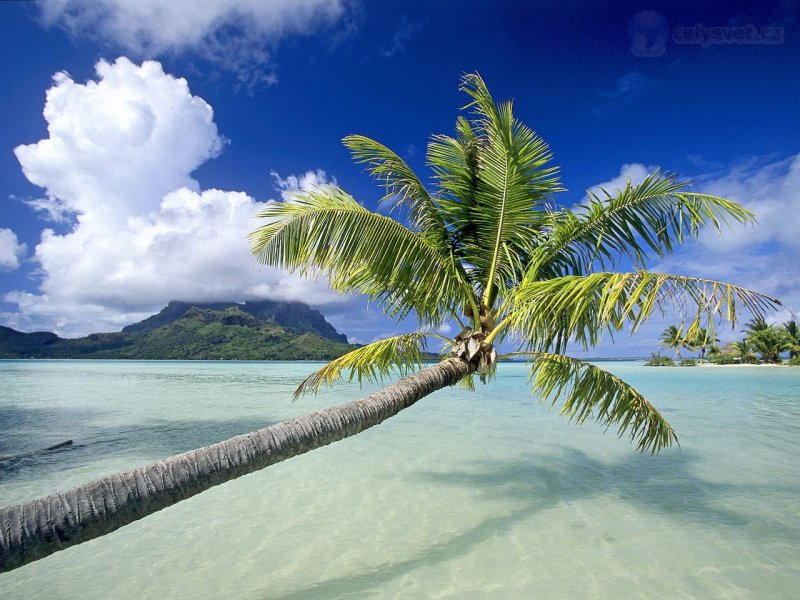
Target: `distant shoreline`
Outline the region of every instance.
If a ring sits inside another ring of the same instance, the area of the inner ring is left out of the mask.
[[[709,362],[702,362],[704,363],[699,363],[695,366],[702,367],[725,368],[735,368],[752,367],[761,368],[784,367],[788,367],[791,365],[785,364],[766,363],[756,364],[717,364]]]

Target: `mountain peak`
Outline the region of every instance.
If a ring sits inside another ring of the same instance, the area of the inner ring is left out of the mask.
[[[324,317],[320,312],[303,303],[297,302],[264,300],[248,301],[242,304],[234,302],[224,302],[206,303],[179,301],[172,300],[160,312],[137,323],[129,325],[122,329],[123,333],[149,333],[182,317],[193,308],[204,310],[219,311],[223,312],[229,309],[235,308],[261,321],[283,327],[299,334],[306,333],[314,333],[332,341],[347,343],[346,336],[338,332]]]
[[[299,302],[258,301],[241,304],[233,302],[201,303],[173,301],[158,313],[117,333],[102,333],[74,339],[63,339],[48,332],[24,333],[0,326],[0,358],[51,358],[192,359],[289,360],[328,360],[338,357],[354,348],[319,312]]]

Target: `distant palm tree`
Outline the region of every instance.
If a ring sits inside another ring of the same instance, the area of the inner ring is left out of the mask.
[[[303,381],[297,392],[313,391],[349,372],[349,378],[375,380],[421,368],[425,339],[443,339],[438,330],[450,320],[461,323],[461,333],[448,340],[442,361],[357,401],[327,409],[98,481],[68,492],[0,510],[0,571],[12,568],[78,542],[96,537],[215,485],[360,432],[396,414],[428,394],[461,381],[472,386],[474,373],[483,379],[494,376],[499,342],[513,343],[516,351],[507,354],[530,359],[532,388],[553,402],[563,398],[562,413],[580,424],[590,417],[629,436],[641,451],[657,451],[677,440],[672,427],[643,395],[614,374],[565,354],[569,341],[588,349],[628,325],[635,331],[656,310],[689,305],[695,313],[685,333],[690,339],[713,314],[734,318],[739,305],[758,315],[777,302],[742,288],[704,279],[644,271],[647,254],[662,256],[706,225],[719,229],[726,219],[748,222],[753,215],[734,202],[687,190],[675,176],[656,172],[637,185],[629,183],[617,192],[593,192],[578,210],[555,208],[554,195],[561,189],[547,144],[513,116],[512,102],[496,103],[479,75],[467,75],[460,88],[470,97],[470,113],[457,119],[455,136],[433,136],[427,154],[434,184],[431,192],[397,154],[370,138],[354,135],[344,140],[358,162],[364,163],[403,212],[408,224],[369,210],[337,186],[298,193],[291,201],[272,203],[260,214],[267,222],[251,236],[253,252],[263,264],[326,277],[335,291],[365,294],[399,320],[414,314],[422,330],[368,344],[333,361]],[[632,272],[613,272],[619,263],[634,265]]]
[[[789,348],[790,358],[794,358],[800,356],[800,327],[795,319],[786,322],[783,326],[790,336],[792,340],[791,348]]]
[[[682,331],[683,327],[681,326],[680,328],[675,325],[669,325],[659,337],[660,345],[673,350],[677,358],[681,358],[680,349],[686,343]]]
[[[733,346],[740,359],[741,362],[746,363],[754,363],[758,362],[758,359],[753,348],[747,338],[743,338],[742,340],[733,342]]]
[[[764,317],[759,315],[760,316],[756,316],[746,323],[743,332],[749,334],[758,331],[766,330],[769,326]]]
[[[692,349],[699,349],[699,356],[700,360],[704,360],[707,348],[716,348],[719,342],[719,339],[715,332],[701,327],[698,330],[694,338],[689,342]]]
[[[793,347],[793,341],[789,333],[784,329],[773,326],[766,327],[768,328],[756,330],[749,334],[747,338],[753,349],[761,355],[762,361],[769,363],[781,363],[780,356],[782,352],[789,350]]]

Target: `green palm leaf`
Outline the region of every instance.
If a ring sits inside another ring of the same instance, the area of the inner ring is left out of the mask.
[[[447,340],[438,334],[430,333],[410,333],[391,337],[358,348],[332,361],[306,378],[295,391],[295,399],[308,392],[315,393],[324,385],[331,386],[342,377],[344,371],[349,370],[349,381],[357,380],[360,384],[365,380],[371,382],[380,382],[385,377],[392,375],[404,376],[420,368],[423,360],[423,355],[427,348],[426,337],[435,337]]]
[[[401,320],[414,310],[422,322],[437,324],[450,315],[455,306],[463,306],[470,291],[451,258],[445,257],[424,238],[391,218],[370,212],[339,188],[299,193],[288,202],[271,204],[256,216],[271,221],[250,234],[252,252],[262,263],[275,267],[297,271],[313,277],[318,271],[328,277],[332,288],[338,291],[363,293],[384,305],[389,313]]]
[[[514,118],[511,103],[496,104],[478,75],[467,75],[462,81],[461,89],[471,96],[476,118],[469,126],[460,120],[457,139],[438,137],[429,149],[429,160],[438,166],[437,174],[455,165],[456,173],[440,180],[444,193],[440,201],[445,222],[452,225],[461,241],[464,260],[477,268],[484,288],[484,302],[490,306],[494,286],[506,288],[518,275],[525,256],[533,249],[532,242],[544,217],[540,205],[559,188],[555,167],[546,166],[552,157],[547,144],[529,128]],[[465,191],[469,199],[461,202]]]
[[[629,184],[613,196],[601,189],[601,196],[590,192],[588,202],[580,206],[578,211],[564,210],[551,214],[552,221],[547,241],[536,250],[532,258],[533,267],[541,272],[540,277],[585,273],[596,260],[602,269],[613,268],[620,257],[629,257],[637,268],[646,263],[648,250],[661,257],[672,251],[674,245],[682,243],[687,235],[696,236],[701,228],[709,225],[718,230],[731,219],[740,223],[753,222],[754,215],[735,202],[709,195],[685,192],[686,184],[673,175],[656,171],[635,187]]]
[[[618,377],[592,364],[560,354],[534,353],[531,375],[533,389],[554,405],[562,396],[565,402],[560,412],[579,425],[591,417],[607,428],[616,424],[620,438],[627,433],[631,440],[636,443],[638,451],[654,453],[677,442],[677,437],[671,426],[649,401],[638,391]]]
[[[525,281],[510,293],[506,304],[507,316],[503,325],[526,341],[532,349],[554,348],[563,353],[569,340],[573,339],[586,347],[595,346],[604,332],[614,332],[629,324],[633,333],[650,317],[654,309],[659,309],[662,313],[686,311],[690,324],[683,333],[683,338],[692,339],[698,335],[704,317],[713,327],[713,316],[718,315],[735,325],[738,311],[744,309],[758,316],[781,305],[778,300],[741,287],[709,279],[648,272],[640,270],[629,273],[615,273],[603,272],[582,276],[568,276],[540,281]]]
[[[427,163],[434,173],[438,188],[436,200],[440,213],[450,236],[450,242],[455,255],[463,265],[471,280],[477,286],[481,285],[480,274],[474,267],[475,263],[474,256],[476,248],[480,248],[479,231],[473,222],[472,215],[476,209],[477,203],[476,197],[479,180],[480,148],[482,142],[477,137],[469,121],[463,117],[458,117],[456,125],[457,134],[455,138],[444,135],[433,135],[429,144],[427,152]]]
[[[438,208],[425,187],[410,167],[393,151],[376,141],[361,135],[351,135],[344,138],[343,143],[352,153],[354,160],[358,163],[365,163],[370,174],[378,180],[385,189],[384,199],[394,198],[396,206],[401,205],[407,207],[412,226],[418,229],[432,245],[447,255],[450,250],[448,234]]]

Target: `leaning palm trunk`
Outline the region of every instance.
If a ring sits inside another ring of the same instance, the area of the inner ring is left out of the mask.
[[[380,423],[435,391],[454,384],[475,369],[461,358],[449,358],[429,368],[409,376],[383,389],[356,401],[292,419],[211,445],[171,457],[131,471],[107,477],[65,492],[54,494],[0,510],[0,572],[8,571],[66,548],[111,532],[123,526],[215,486],[325,445],[344,439]]]

